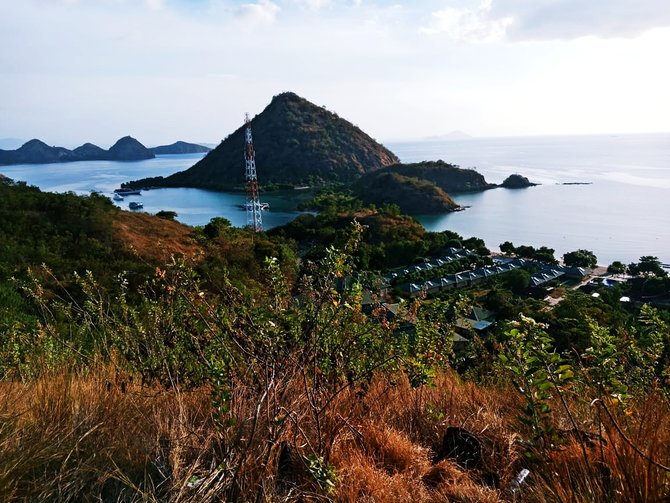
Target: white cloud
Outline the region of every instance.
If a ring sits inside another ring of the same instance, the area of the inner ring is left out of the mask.
[[[514,20],[507,31],[509,37],[513,39],[570,39],[592,35],[602,38],[635,37],[652,28],[670,26],[670,3],[666,0],[493,0],[489,14],[490,21],[512,16]]]
[[[145,0],[146,6],[153,10],[159,10],[163,8],[164,6],[163,0]]]
[[[299,5],[300,7],[308,9],[308,10],[317,11],[332,5],[332,0],[293,0],[295,4]]]
[[[258,2],[245,4],[241,5],[237,11],[240,18],[254,22],[265,23],[273,23],[281,8],[276,4],[269,0],[259,0]]]
[[[670,66],[665,64],[670,29],[651,30],[634,38],[603,39],[611,16],[586,15],[586,1],[580,0],[585,18],[576,32],[573,13],[549,16],[547,0],[483,0],[365,1],[357,8],[354,0],[331,0],[318,11],[300,7],[296,0],[162,0],[163,9],[150,10],[145,0],[81,0],[73,7],[60,0],[0,1],[0,47],[12,48],[0,52],[0,137],[45,137],[52,143],[111,142],[130,131],[143,142],[157,144],[181,138],[216,141],[237,127],[245,111],[256,114],[280,91],[291,90],[344,116],[378,138],[426,137],[459,128],[475,135],[670,130]],[[601,36],[509,43],[510,38],[527,39],[589,32]],[[620,31],[631,33],[643,26],[632,17],[632,26]],[[619,20],[621,0],[610,0]],[[568,5],[568,0],[553,0],[554,4]],[[484,43],[462,43],[453,41],[488,41]],[[530,34],[533,25],[541,36]]]
[[[507,16],[496,19],[490,17],[491,5],[491,0],[485,0],[473,9],[466,8],[447,7],[432,13],[430,24],[420,29],[423,33],[431,35],[438,34],[443,34],[452,40],[470,42],[494,42],[503,39],[507,28],[513,21],[512,17]]]

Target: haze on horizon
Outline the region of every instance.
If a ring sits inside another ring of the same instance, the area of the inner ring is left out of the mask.
[[[52,145],[75,146],[89,140],[105,148],[128,133],[150,146],[182,140],[216,143],[242,124],[244,113],[259,114],[275,94],[290,90],[339,114],[380,140],[388,141],[439,136],[458,129],[476,136],[670,132],[670,66],[666,63],[670,37],[670,6],[666,0],[399,0],[88,0],[0,0],[0,138],[39,138]]]

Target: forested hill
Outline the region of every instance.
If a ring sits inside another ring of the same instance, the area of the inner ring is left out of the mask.
[[[265,187],[276,185],[326,185],[336,183],[351,183],[365,173],[398,163],[399,159],[391,152],[354,125],[322,107],[317,106],[293,93],[288,92],[276,95],[266,109],[252,120],[252,124],[259,182]],[[164,178],[160,177],[140,180],[126,184],[132,187],[157,186],[185,186],[221,190],[237,189],[244,185],[244,125],[231,134],[215,149],[190,169]]]
[[[437,161],[427,161],[409,164],[398,164],[384,168],[380,173],[396,173],[400,175],[430,181],[446,192],[462,192],[479,191],[496,187],[496,185],[487,182],[483,175],[472,169],[463,169],[458,166],[439,160]]]

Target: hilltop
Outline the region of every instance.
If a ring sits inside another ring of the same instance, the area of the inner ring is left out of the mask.
[[[267,107],[252,120],[258,177],[264,187],[280,185],[302,185],[319,186],[352,182],[365,173],[398,163],[399,159],[394,154],[351,123],[322,107],[315,105],[293,93],[287,92],[275,96]],[[216,148],[191,168],[165,178],[159,177],[135,181],[125,184],[130,187],[161,186],[174,187],[194,187],[218,190],[234,190],[244,186],[244,125],[231,134]]]
[[[55,147],[50,146],[38,139],[31,139],[16,150],[0,150],[0,164],[46,163],[68,162],[75,159],[71,151],[62,147]]]

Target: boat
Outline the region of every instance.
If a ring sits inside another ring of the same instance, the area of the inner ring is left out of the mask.
[[[141,190],[139,189],[117,189],[113,192],[122,196],[135,195],[141,195]]]
[[[143,207],[143,203],[139,202],[134,202],[134,201],[129,203],[129,208],[132,210],[142,209]]]
[[[113,200],[116,201],[123,201],[124,199],[124,197],[118,193],[115,193],[113,197]]]

